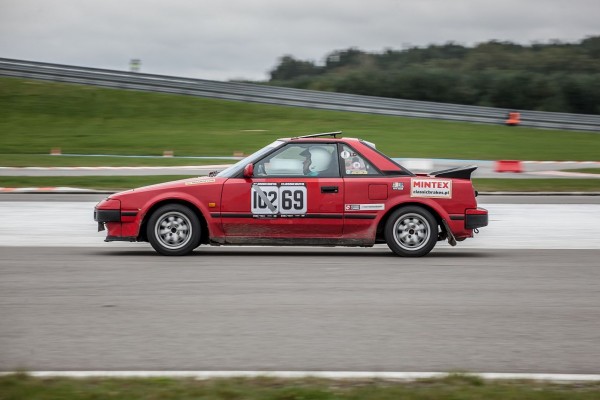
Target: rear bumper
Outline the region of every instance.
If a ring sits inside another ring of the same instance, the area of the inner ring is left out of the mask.
[[[488,210],[481,208],[477,208],[475,209],[467,209],[465,213],[465,229],[471,230],[487,226],[488,224]]]

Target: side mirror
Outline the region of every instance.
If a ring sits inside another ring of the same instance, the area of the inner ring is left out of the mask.
[[[254,169],[253,164],[247,164],[244,168],[243,174],[244,178],[251,178],[253,175],[253,171]]]

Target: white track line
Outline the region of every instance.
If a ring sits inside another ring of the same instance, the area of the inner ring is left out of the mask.
[[[86,378],[99,377],[122,378],[149,378],[156,377],[204,379],[241,377],[246,378],[269,377],[282,379],[313,377],[328,379],[365,379],[412,380],[430,378],[442,378],[451,374],[444,372],[356,372],[334,371],[29,371],[29,375],[42,378],[53,377]],[[539,373],[464,373],[468,375],[493,380],[527,380],[564,382],[600,381],[600,374],[561,374]],[[15,372],[0,372],[0,376],[10,375]]]

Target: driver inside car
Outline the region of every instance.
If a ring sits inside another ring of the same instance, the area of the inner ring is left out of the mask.
[[[332,163],[332,156],[327,149],[321,146],[312,146],[299,154],[305,157],[303,163],[303,172],[305,176],[319,176],[326,175]]]

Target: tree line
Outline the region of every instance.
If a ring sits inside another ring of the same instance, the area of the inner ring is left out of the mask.
[[[270,85],[375,96],[506,108],[577,113],[600,114],[600,36],[592,36],[575,43],[555,41],[522,45],[510,42],[490,41],[469,47],[452,42],[424,47],[412,47],[402,50],[387,49],[379,53],[366,52],[356,48],[333,51],[327,55],[322,66],[310,60],[299,60],[288,54],[280,58],[277,65],[270,71]]]

